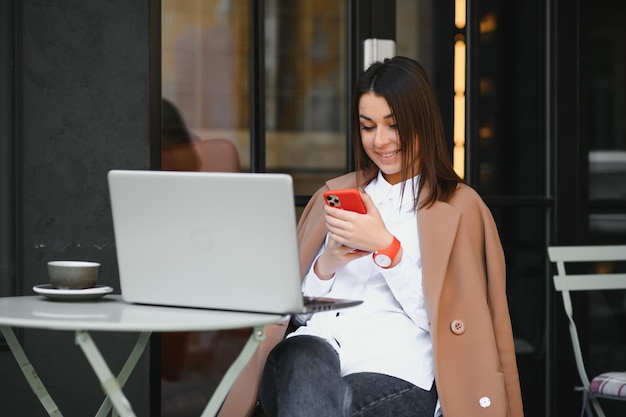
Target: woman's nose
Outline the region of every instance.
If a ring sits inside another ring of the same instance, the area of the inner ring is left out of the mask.
[[[381,128],[377,128],[374,140],[374,144],[376,147],[380,147],[385,145],[389,143],[391,139],[389,136],[389,132],[386,132],[385,129]]]

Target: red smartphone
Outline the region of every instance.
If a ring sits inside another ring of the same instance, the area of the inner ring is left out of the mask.
[[[324,193],[324,197],[325,203],[331,207],[352,211],[363,214],[367,212],[363,202],[362,202],[359,190],[355,188],[346,188],[348,189],[333,190],[329,190]]]

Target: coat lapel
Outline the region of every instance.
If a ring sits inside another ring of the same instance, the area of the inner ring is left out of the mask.
[[[438,201],[428,208],[420,209],[418,213],[418,226],[420,247],[422,262],[423,290],[429,318],[435,318],[438,310],[439,300],[444,280],[456,234],[460,218],[460,212],[447,203]],[[422,196],[427,195],[427,189],[425,193],[421,193]]]

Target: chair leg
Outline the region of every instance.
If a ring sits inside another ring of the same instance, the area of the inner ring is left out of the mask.
[[[583,394],[581,412],[580,417],[590,417],[594,417],[589,403],[589,396],[587,391],[583,391]]]
[[[600,405],[598,400],[594,397],[590,397],[588,403],[589,401],[595,410],[597,417],[605,417],[605,415]]]

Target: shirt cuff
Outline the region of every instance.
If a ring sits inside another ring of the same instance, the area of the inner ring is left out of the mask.
[[[331,290],[334,283],[335,277],[327,280],[322,280],[315,274],[314,269],[315,264],[319,256],[314,259],[308,272],[305,276],[303,283],[302,289],[305,296],[317,297],[322,296],[328,294]]]

